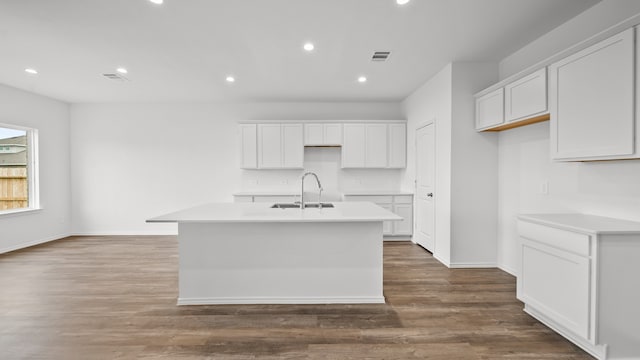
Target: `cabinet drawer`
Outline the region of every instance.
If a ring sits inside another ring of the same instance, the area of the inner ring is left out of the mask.
[[[372,202],[378,204],[390,204],[394,201],[392,201],[392,196],[372,196],[366,195],[368,196],[360,195],[348,195],[350,196],[345,196],[345,200],[348,201],[353,201]]]
[[[542,243],[557,248],[572,252],[579,255],[586,256],[590,256],[590,236],[583,234],[573,232],[519,220],[518,223],[518,232],[521,237]]]
[[[410,195],[398,195],[394,196],[394,203],[399,204],[411,204],[413,201],[413,197]]]

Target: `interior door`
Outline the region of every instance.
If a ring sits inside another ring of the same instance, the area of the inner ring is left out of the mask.
[[[416,129],[416,228],[415,241],[426,249],[433,253],[435,250],[435,238],[434,234],[435,220],[435,158],[435,138],[434,123]]]

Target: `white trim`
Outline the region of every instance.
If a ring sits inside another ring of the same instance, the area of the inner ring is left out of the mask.
[[[444,265],[448,267],[449,268],[451,268],[450,262],[448,261],[446,261],[437,254],[434,251],[433,256],[433,257]]]
[[[583,338],[573,334],[573,333],[549,318],[526,303],[523,311],[536,319],[548,327],[557,332],[564,337],[593,356],[598,359],[607,359],[607,344],[592,344]]]
[[[142,230],[104,231],[88,231],[72,232],[70,236],[159,236],[170,235],[174,236],[179,234],[177,228],[174,230],[159,231],[157,230]]]
[[[15,245],[0,249],[0,254],[6,253],[22,249],[41,244],[49,242],[63,239],[72,235],[65,233],[61,234],[32,241],[20,244]]]
[[[27,215],[30,213],[39,212],[43,210],[42,208],[19,208],[15,209],[7,210],[0,211],[0,219],[2,218],[16,216],[23,215]]]
[[[303,124],[314,123],[319,123],[323,124],[328,123],[403,123],[407,124],[407,120],[396,119],[394,120],[369,120],[363,119],[341,120],[333,120],[313,119],[297,120],[293,119],[291,120],[246,120],[238,121],[237,124],[258,124],[262,123],[271,124],[292,124],[299,123]]]
[[[518,277],[518,273],[516,270],[506,266],[503,264],[497,264],[497,268],[508,273],[513,276]]]
[[[385,298],[383,297],[222,297],[200,298],[178,298],[177,305],[188,305],[227,304],[372,304],[385,303]]]
[[[0,123],[0,127],[15,130],[24,131],[27,142],[26,146],[27,156],[27,162],[26,166],[27,174],[28,191],[27,195],[28,207],[15,209],[16,210],[32,211],[40,209],[39,186],[39,166],[38,157],[39,153],[38,146],[38,130],[35,128],[21,126],[4,123]],[[10,211],[8,212],[0,212],[0,216],[9,213],[15,213],[20,211]]]
[[[498,268],[497,263],[493,262],[486,263],[482,262],[469,262],[467,263],[450,263],[449,266],[451,268]]]

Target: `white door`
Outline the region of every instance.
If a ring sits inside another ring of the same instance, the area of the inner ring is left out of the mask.
[[[435,204],[434,200],[435,194],[435,137],[434,124],[432,123],[416,130],[416,225],[415,240],[417,243],[433,253],[435,249],[434,224],[435,226]]]

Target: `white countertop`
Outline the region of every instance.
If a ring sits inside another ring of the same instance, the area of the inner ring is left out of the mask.
[[[349,222],[396,221],[403,220],[401,217],[370,202],[333,202],[335,208],[325,208],[321,209],[309,208],[302,210],[297,208],[291,209],[270,209],[271,203],[212,203],[191,208],[148,219],[147,222],[157,223],[172,222],[293,222]]]
[[[518,216],[519,219],[567,230],[572,231],[590,234],[640,234],[640,222],[636,222],[612,218],[582,214],[523,214]]]
[[[412,192],[396,190],[355,190],[353,191],[346,191],[342,194],[345,196],[368,196],[389,195],[408,195],[413,196],[414,194]]]
[[[245,191],[235,192],[231,195],[236,196],[300,196],[300,190],[295,191],[293,190],[269,190],[267,191]]]

